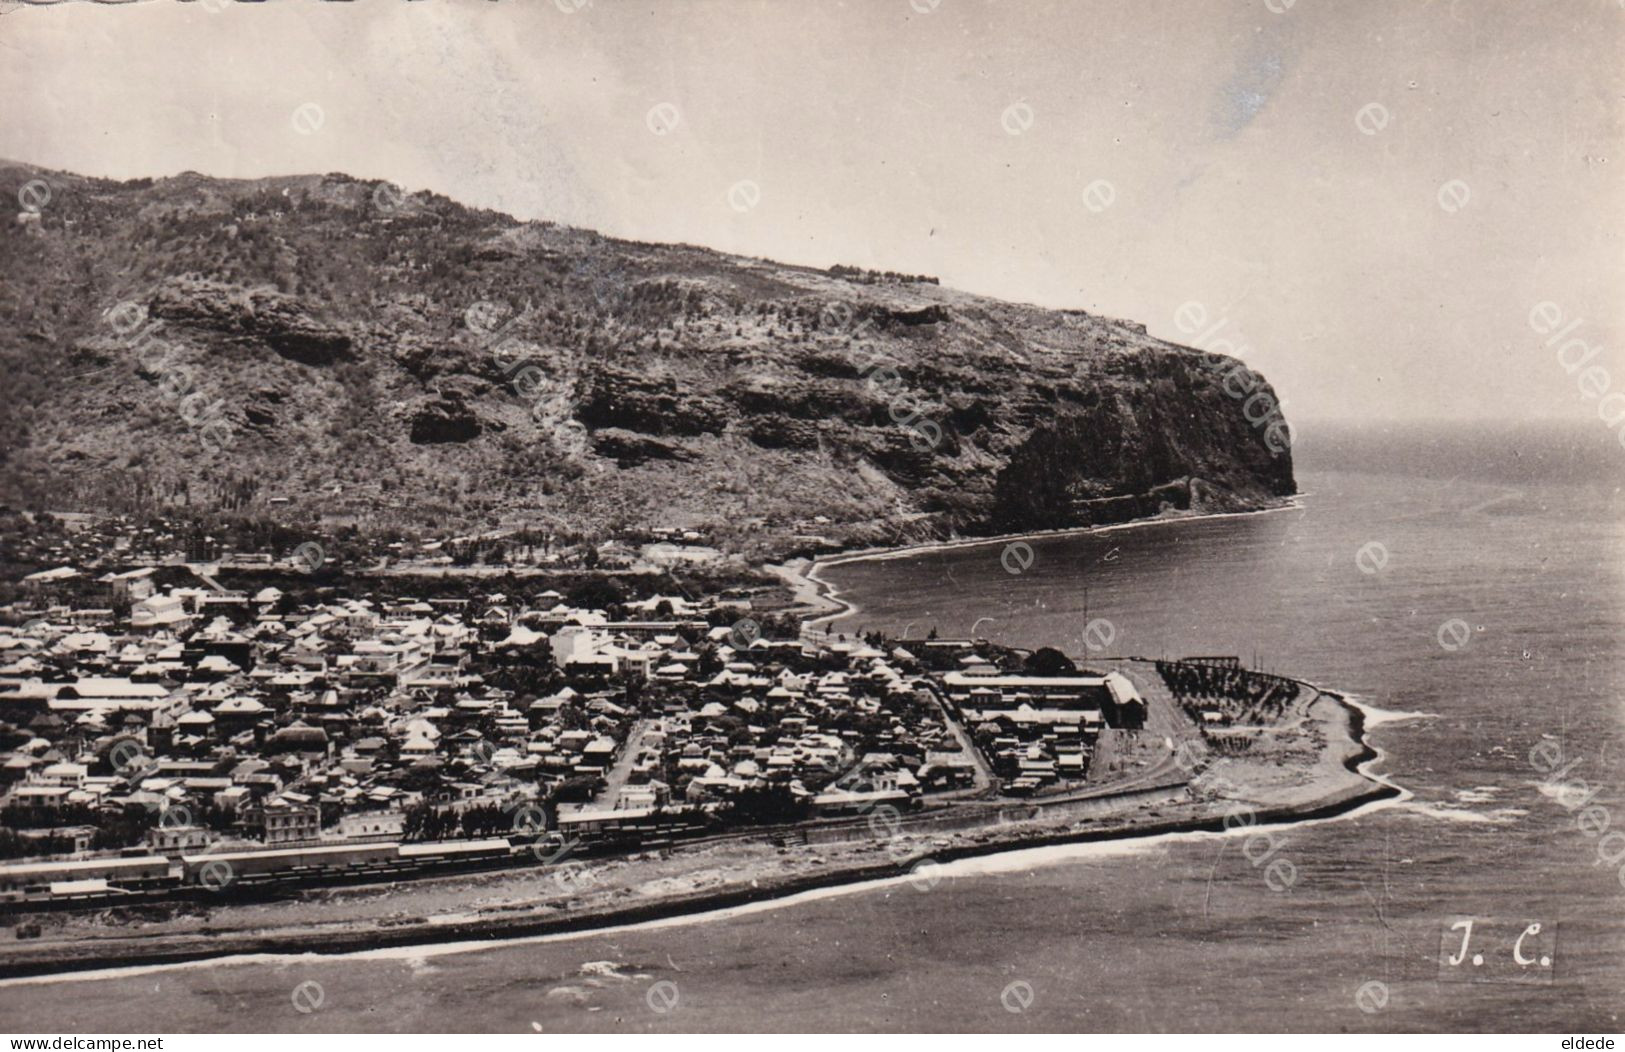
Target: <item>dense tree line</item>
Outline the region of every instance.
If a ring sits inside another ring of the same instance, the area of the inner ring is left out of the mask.
[[[896,284],[909,283],[940,284],[939,278],[930,275],[918,274],[909,274],[887,270],[879,271],[849,265],[837,264],[828,268],[827,273],[845,280],[865,284]]]
[[[810,800],[794,795],[787,785],[769,785],[741,790],[730,798],[729,818],[735,823],[745,825],[760,825],[793,823],[805,820],[810,814]]]
[[[405,839],[433,841],[451,839],[501,836],[513,832],[513,818],[509,811],[494,804],[482,804],[460,809],[438,807],[428,803],[421,803],[405,812],[403,832]]]

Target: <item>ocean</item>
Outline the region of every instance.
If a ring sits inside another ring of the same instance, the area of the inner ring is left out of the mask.
[[[1031,552],[1004,559],[1006,542],[836,565],[823,574],[858,609],[833,628],[983,635],[1015,646],[1053,645],[1076,655],[1228,655],[1342,691],[1369,709],[1368,738],[1382,754],[1371,769],[1408,795],[1341,818],[1271,830],[1269,855],[1293,860],[1297,883],[1272,891],[1255,861],[1263,845],[1238,833],[1024,851],[956,863],[927,891],[904,882],[815,893],[779,905],[591,935],[520,941],[458,953],[434,947],[347,958],[288,956],[0,986],[0,1020],[20,1032],[432,1030],[517,1032],[745,1030],[1112,1031],[1616,1031],[1625,1002],[1625,730],[1621,701],[1625,455],[1602,427],[1435,426],[1389,429],[1307,429],[1297,450],[1302,499],[1291,509],[1028,540]]]

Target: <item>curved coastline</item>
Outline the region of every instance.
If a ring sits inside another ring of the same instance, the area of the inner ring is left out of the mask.
[[[750,908],[783,908],[831,894],[852,894],[904,881],[928,879],[913,867],[922,861],[938,867],[962,860],[1108,843],[1152,843],[1170,838],[1247,835],[1258,827],[1283,828],[1357,815],[1410,798],[1409,791],[1368,770],[1384,756],[1364,738],[1365,708],[1340,694],[1305,684],[1343,711],[1349,750],[1340,763],[1362,782],[1302,802],[1254,809],[1255,822],[1243,827],[1232,826],[1223,813],[1171,818],[1126,816],[1097,828],[1056,827],[1023,830],[1000,826],[1008,834],[991,840],[936,847],[907,863],[865,862],[754,882],[750,885],[679,892],[636,904],[589,908],[567,915],[527,915],[435,923],[421,917],[418,924],[380,929],[369,924],[338,932],[288,930],[246,935],[199,934],[151,936],[138,945],[53,947],[51,952],[15,955],[0,962],[0,987],[68,979],[90,980],[195,964],[248,964],[299,955],[363,958],[417,948],[430,953],[459,953],[682,923],[724,920]],[[1044,860],[1063,863],[1068,855]]]
[[[0,987],[59,978],[95,978],[200,962],[222,965],[297,955],[349,958],[389,949],[449,947],[442,952],[475,952],[547,938],[611,934],[676,920],[724,920],[743,907],[768,902],[790,907],[812,892],[838,888],[853,893],[921,877],[894,864],[886,863],[811,875],[739,890],[699,892],[633,907],[584,912],[573,917],[505,919],[436,926],[431,931],[401,930],[275,935],[238,938],[208,937],[209,946],[139,949],[133,952],[31,960],[9,960],[0,965]],[[937,865],[966,859],[1071,845],[1131,840],[1148,842],[1181,834],[1242,835],[1258,827],[1281,828],[1353,815],[1372,804],[1397,798],[1404,790],[1380,784],[1366,791],[1302,808],[1279,808],[1257,812],[1255,823],[1246,829],[1227,828],[1224,817],[1134,824],[1125,828],[1083,832],[1060,832],[1019,838],[1007,843],[979,844],[933,851],[929,857]]]
[[[804,622],[805,627],[816,626],[858,613],[862,609],[855,603],[841,597],[840,589],[821,575],[827,569],[854,562],[895,560],[938,552],[1028,541],[1083,536],[1156,526],[1254,516],[1289,510],[1303,510],[1303,494],[1297,494],[1266,507],[1233,512],[1188,513],[1151,517],[1098,526],[1086,526],[930,542],[890,547],[849,550],[810,559],[800,566],[784,564],[774,568],[784,577],[808,612],[814,615]],[[807,588],[796,588],[797,581],[806,582]]]
[[[1334,690],[1299,680],[1314,693],[1304,712],[1325,697],[1343,717],[1330,723],[1340,731],[1324,748],[1342,750],[1338,765],[1359,779],[1303,799],[1254,808],[1255,823],[1241,829],[1227,823],[1225,816],[1188,800],[1155,805],[1198,808],[1198,813],[1169,817],[1151,813],[1120,815],[1092,824],[1052,824],[1042,828],[982,827],[982,839],[936,846],[904,862],[855,859],[817,871],[769,876],[750,883],[669,892],[637,903],[606,903],[568,912],[546,907],[519,914],[443,921],[425,915],[389,928],[358,921],[341,930],[303,930],[297,927],[242,933],[168,932],[113,944],[90,939],[13,953],[0,960],[0,987],[73,978],[86,980],[201,963],[246,964],[298,955],[363,958],[419,949],[428,953],[459,953],[668,925],[723,920],[745,910],[786,907],[830,895],[859,893],[902,881],[922,879],[913,864],[950,865],[961,860],[1062,850],[1038,863],[1067,861],[1081,844],[1152,843],[1170,838],[1246,835],[1253,826],[1279,828],[1354,816],[1410,799],[1413,794],[1374,771],[1385,755],[1368,741],[1366,732],[1380,711]],[[902,557],[950,548],[1007,543],[1020,539],[1092,533],[1194,519],[1257,514],[1300,506],[1294,502],[1258,511],[1144,520],[1124,524],[847,553],[779,571],[796,573],[835,609],[816,619],[827,622],[858,609],[818,572],[847,562]]]

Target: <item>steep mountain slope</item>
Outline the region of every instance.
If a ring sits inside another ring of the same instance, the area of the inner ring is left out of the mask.
[[[809,530],[848,544],[1115,522],[1170,507],[1255,508],[1294,491],[1291,461],[1267,385],[1243,373],[1223,384],[1231,362],[1153,339],[1131,323],[1001,302],[894,275],[792,267],[689,247],[617,241],[585,231],[513,218],[338,175],[227,181],[191,174],[119,184],[0,162],[0,185],[11,198],[32,179],[49,186],[49,202],[19,214],[0,239],[0,361],[9,377],[0,497],[50,509],[229,507],[286,517],[456,527],[523,523],[600,532],[637,524],[707,525],[731,548],[784,552]]]

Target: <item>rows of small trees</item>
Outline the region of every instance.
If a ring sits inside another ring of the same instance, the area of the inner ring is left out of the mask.
[[[865,284],[902,284],[907,283],[940,284],[939,278],[930,275],[902,273],[888,270],[880,271],[842,264],[837,264],[828,268],[827,272],[832,276],[853,282]]]
[[[1250,751],[1258,739],[1251,733],[1236,733],[1216,734],[1208,736],[1207,741],[1211,751],[1220,756],[1239,756]]]
[[[1216,710],[1222,714],[1226,723],[1264,723],[1278,719],[1299,694],[1300,686],[1296,681],[1228,664],[1170,661],[1158,661],[1156,667],[1169,689],[1190,714],[1200,721],[1202,712]]]

